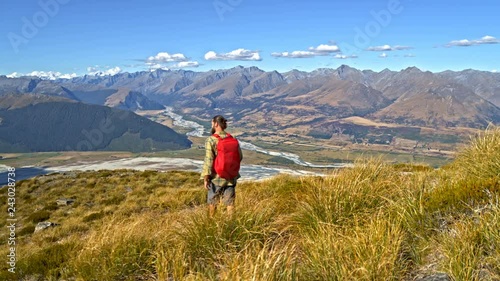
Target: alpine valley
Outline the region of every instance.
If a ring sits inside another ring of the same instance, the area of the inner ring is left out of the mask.
[[[232,127],[241,130],[243,137],[265,136],[269,134],[281,134],[288,138],[307,137],[331,141],[336,144],[354,143],[387,145],[409,141],[414,145],[461,143],[472,132],[486,128],[490,124],[498,125],[500,121],[500,73],[470,70],[433,73],[412,67],[399,71],[384,70],[379,72],[357,69],[343,65],[336,69],[320,69],[310,72],[295,70],[282,73],[275,71],[264,71],[256,67],[241,67],[203,72],[179,70],[160,70],[118,74],[111,76],[83,76],[70,79],[45,80],[37,77],[8,78],[0,75],[0,131],[9,131],[0,135],[0,143],[3,151],[59,151],[77,147],[77,138],[61,137],[57,132],[92,130],[99,126],[100,119],[113,118],[113,124],[117,129],[111,137],[90,150],[112,150],[116,148],[144,151],[184,148],[190,143],[185,137],[134,112],[164,109],[166,105],[185,117],[203,124],[217,113],[229,117]],[[14,116],[24,116],[23,120],[39,120],[23,124]],[[54,146],[49,136],[58,136],[58,146]],[[126,118],[119,118],[121,111],[131,112]],[[129,147],[125,144],[133,139],[134,144]],[[18,139],[33,140],[19,143]]]

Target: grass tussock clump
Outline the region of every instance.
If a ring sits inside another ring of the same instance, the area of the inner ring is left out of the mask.
[[[304,280],[400,280],[404,277],[406,264],[401,257],[402,245],[404,238],[403,229],[398,225],[385,220],[379,220],[375,218],[366,224],[347,227],[324,226],[318,231],[316,236],[312,236],[304,240],[303,245],[306,257],[302,272]]]
[[[48,243],[42,248],[32,251],[22,252],[24,258],[20,259],[17,265],[17,272],[19,277],[28,275],[29,276],[41,277],[42,280],[60,280],[61,276],[65,272],[68,261],[72,259],[77,246],[74,242],[68,242],[64,243]],[[2,279],[5,280],[21,280],[19,279]],[[7,277],[13,277],[4,274],[4,278]]]
[[[197,173],[117,170],[50,175],[17,183],[19,200],[16,214],[20,226],[17,238],[18,271],[14,274],[8,272],[8,263],[1,264],[0,280],[412,280],[437,273],[444,273],[452,280],[498,280],[500,276],[500,193],[499,189],[500,135],[498,128],[490,128],[460,152],[455,162],[445,168],[436,170],[420,165],[391,165],[378,160],[358,161],[353,168],[340,170],[326,177],[295,177],[283,175],[261,182],[242,182],[237,185],[236,211],[230,217],[221,207],[214,218],[208,218],[205,202],[206,193]],[[37,221],[50,220],[58,225],[32,234]],[[68,206],[55,206],[54,201],[60,198],[72,198],[76,202]],[[8,252],[6,241],[1,242],[0,254],[6,256]],[[8,228],[2,227],[0,235],[7,237]],[[2,222],[8,218],[4,212]]]
[[[439,213],[450,213],[472,209],[481,208],[490,203],[500,192],[500,129],[497,127],[491,127],[471,140],[470,144],[461,151],[454,162],[441,172],[437,174],[437,180],[439,184],[435,184],[435,188],[425,194],[425,207],[432,212]]]
[[[500,127],[490,126],[488,129],[471,139],[470,143],[459,153],[456,159],[451,166],[456,171],[464,178],[482,179],[486,180],[496,178],[498,181],[500,177]]]
[[[138,220],[137,218],[132,218],[128,220],[113,217],[110,219],[105,219],[106,223],[90,232],[87,239],[80,245],[80,249],[76,256],[69,262],[68,271],[64,273],[67,276],[75,276],[84,280],[138,280],[142,275],[148,276],[153,269],[152,263],[154,244],[155,240],[150,235],[151,227],[147,225],[153,222],[151,218],[145,221]]]
[[[341,171],[337,175],[325,178],[315,179],[307,178],[302,181],[303,194],[295,199],[300,207],[296,214],[296,221],[301,230],[315,232],[323,225],[351,226],[360,223],[363,219],[368,218],[379,210],[386,207],[399,198],[405,190],[406,182],[406,176],[396,173],[393,167],[375,160],[358,162],[354,168]]]
[[[28,217],[28,221],[32,221],[31,222],[36,224],[36,223],[48,220],[50,217],[50,212],[46,210],[42,210],[34,212]]]

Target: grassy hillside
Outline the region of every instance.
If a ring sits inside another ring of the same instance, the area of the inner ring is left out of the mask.
[[[471,141],[450,165],[437,170],[425,166],[389,165],[377,160],[358,162],[354,168],[341,170],[325,178],[280,176],[267,181],[241,183],[237,189],[236,212],[230,219],[221,212],[213,219],[207,217],[205,206],[205,192],[197,174],[182,172],[159,173],[154,171],[139,172],[126,170],[55,174],[18,182],[16,192],[17,244],[17,274],[8,273],[8,263],[1,263],[0,280],[7,280],[121,280],[411,280],[440,272],[455,280],[498,280],[500,276],[500,140],[500,129],[493,127]],[[41,221],[50,221],[59,225],[33,234],[34,226]],[[7,216],[2,212],[0,236],[8,237]],[[76,201],[68,206],[57,206],[55,201],[60,198],[71,198]],[[0,253],[6,260],[8,248],[6,238],[1,242]],[[0,200],[5,203],[8,198],[4,187]]]

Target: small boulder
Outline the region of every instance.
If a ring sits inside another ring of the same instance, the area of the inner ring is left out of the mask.
[[[42,230],[46,229],[50,227],[56,226],[57,224],[50,222],[39,222],[36,226],[34,232],[35,233]]]
[[[428,275],[414,280],[416,281],[451,281],[452,279],[445,273],[437,273],[436,274]]]
[[[56,201],[57,205],[60,206],[67,206],[73,203],[74,203],[75,200],[74,199],[62,198],[57,200]]]

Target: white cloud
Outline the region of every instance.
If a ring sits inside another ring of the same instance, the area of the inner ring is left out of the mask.
[[[340,48],[336,45],[332,45],[322,44],[317,47],[310,47],[309,50],[310,51],[315,53],[319,55],[322,54],[326,55],[331,53],[340,52]]]
[[[378,56],[381,58],[387,58],[388,56],[385,52],[380,55]]]
[[[452,41],[445,46],[447,46],[451,47],[452,46],[471,46],[476,44],[472,41],[466,40],[468,39],[464,39],[462,40],[456,40]]]
[[[62,74],[57,78],[68,79],[69,79],[77,77],[77,74],[75,73],[71,73],[73,74]]]
[[[15,72],[12,73],[5,76],[8,78],[16,78],[21,76],[19,73]]]
[[[358,58],[358,56],[356,55],[347,55],[337,54],[333,57],[337,59],[345,59]]]
[[[479,45],[488,44],[496,44],[500,43],[500,41],[494,37],[488,35],[481,38],[482,39],[472,40],[465,39],[459,40],[454,40],[445,45],[447,47],[459,46],[460,47],[466,47]]]
[[[120,67],[108,68],[110,69],[103,70],[99,70],[96,68],[92,67],[88,67],[87,70],[88,71],[88,75],[101,76],[105,76],[110,75],[112,76],[117,74],[121,72],[122,71]]]
[[[104,72],[105,75],[115,75],[121,72],[121,71],[120,67],[115,67],[110,69],[109,69],[105,71]]]
[[[188,68],[193,68],[198,67],[200,66],[199,62],[195,61],[182,61],[174,64],[172,63],[152,62],[146,62],[147,67],[150,71],[154,71],[158,69],[167,70],[173,69]]]
[[[485,36],[483,37],[479,40],[476,40],[481,44],[496,44],[500,42],[500,41],[495,38],[496,37],[489,36]]]
[[[217,57],[217,53],[214,52],[214,51],[211,51],[207,52],[204,56],[205,60],[215,60]]]
[[[382,45],[384,46],[380,46],[370,47],[366,49],[369,51],[391,51],[392,49],[390,45]]]
[[[405,46],[397,45],[393,47],[392,50],[409,50],[414,48],[410,46]]]
[[[147,62],[178,62],[187,61],[187,59],[185,55],[180,53],[174,54],[170,54],[166,52],[159,52],[157,55],[148,57]]]
[[[169,70],[167,67],[161,64],[155,63],[145,63],[148,65],[148,69],[151,71],[154,71],[158,69]]]
[[[59,79],[70,79],[78,76],[75,74],[77,73],[65,74],[59,72],[49,71],[33,71],[30,73],[23,74],[15,72],[14,72],[8,75],[6,75],[6,77],[11,78],[16,78],[26,76],[34,77],[38,77],[42,79],[52,80]]]
[[[186,68],[199,67],[200,64],[196,61],[188,61],[184,62],[180,62],[170,67],[175,68]]]
[[[228,53],[217,53],[213,51],[206,52],[205,57],[204,55],[205,60],[227,60],[250,61],[260,61],[262,60],[260,56],[259,51],[252,51],[241,48],[232,51]]]
[[[317,55],[315,52],[305,51],[294,51],[292,52],[280,52],[282,53],[275,52],[270,55],[276,57],[295,58],[309,58],[313,57]]]
[[[91,66],[87,67],[87,72],[94,72],[98,71],[101,67],[98,65],[94,65],[96,66]]]
[[[370,51],[383,51],[381,52],[389,51],[408,50],[413,49],[413,47],[407,46],[395,45],[397,46],[392,47],[389,45],[381,45],[383,46],[378,46],[370,47],[365,50]]]
[[[341,52],[340,48],[333,42],[329,43],[331,44],[320,44],[319,46],[315,47],[309,47],[307,51],[303,50],[296,51],[290,52],[275,52],[271,53],[271,56],[275,57],[292,58],[310,58],[318,56],[327,56],[334,53],[338,53]]]
[[[494,69],[490,72],[497,73],[497,71],[498,70]]]

